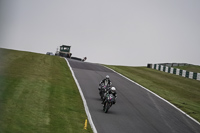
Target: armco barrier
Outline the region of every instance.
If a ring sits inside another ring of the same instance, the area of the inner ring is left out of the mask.
[[[188,78],[198,80],[200,81],[200,73],[190,72],[186,70],[182,70],[180,69],[167,66],[159,65],[161,64],[148,64],[147,67],[150,68],[154,69],[168,73],[174,74],[177,75]]]

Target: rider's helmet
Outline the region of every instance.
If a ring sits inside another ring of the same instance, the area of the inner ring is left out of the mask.
[[[109,79],[109,75],[108,76],[107,74],[106,79]]]
[[[116,88],[115,87],[111,87],[111,93],[114,93],[112,94],[116,93]]]

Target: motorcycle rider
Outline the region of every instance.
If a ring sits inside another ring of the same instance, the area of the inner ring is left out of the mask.
[[[107,75],[106,78],[101,81],[99,85],[100,87],[103,83],[104,86],[111,86],[112,84],[112,83],[109,78],[109,75]],[[99,89],[100,89],[100,88],[99,87]]]
[[[115,98],[113,104],[117,103],[116,102],[117,95],[116,88],[114,87],[109,87],[106,92],[103,99],[102,104],[104,104],[106,97],[107,94],[113,94],[114,98]]]

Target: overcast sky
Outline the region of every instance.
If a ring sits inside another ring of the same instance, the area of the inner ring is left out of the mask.
[[[89,62],[117,65],[138,66],[145,66],[149,63],[170,63],[168,62],[190,63],[200,65],[200,0],[0,0],[0,47],[5,48],[42,53],[44,54],[48,51],[55,53],[56,49],[61,45],[70,45],[71,47],[72,56],[79,57],[87,57]]]

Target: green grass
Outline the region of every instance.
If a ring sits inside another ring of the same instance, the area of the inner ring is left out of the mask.
[[[117,66],[113,66],[109,65],[108,67],[109,67],[118,72],[124,75],[129,78],[145,87],[162,97],[178,107],[179,108],[200,122],[200,81],[195,80],[186,78],[179,76],[167,73],[152,69],[144,67],[137,67]]]
[[[23,133],[90,133],[92,132],[90,125],[88,123],[88,129],[84,131],[84,122],[87,117],[84,108],[78,89],[74,81],[70,71],[65,60],[59,57],[20,51],[10,50],[0,48],[0,116],[0,133],[16,133],[18,132]]]
[[[189,71],[193,72],[200,73],[200,66],[193,65],[190,65],[186,66],[178,66],[173,68],[176,68]]]

